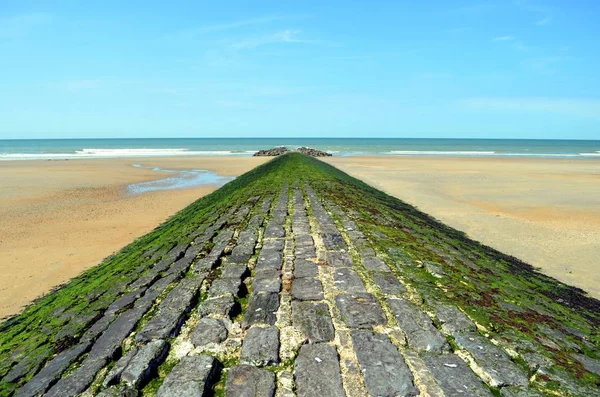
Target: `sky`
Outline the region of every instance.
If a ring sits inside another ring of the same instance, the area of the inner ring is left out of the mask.
[[[419,137],[600,139],[600,4],[597,0],[411,1],[214,1],[55,1],[0,0],[0,138],[219,137]]]

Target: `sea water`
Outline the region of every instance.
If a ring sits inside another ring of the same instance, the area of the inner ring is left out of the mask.
[[[337,156],[444,156],[485,157],[511,156],[532,157],[600,158],[600,140],[526,140],[504,139],[430,139],[408,138],[221,138],[161,138],[157,139],[77,139],[37,140],[0,140],[0,160],[41,160],[94,158],[193,156],[250,156],[258,150],[281,146],[291,149],[306,146],[329,152]]]

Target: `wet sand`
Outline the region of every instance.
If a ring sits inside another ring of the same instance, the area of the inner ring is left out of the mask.
[[[596,298],[600,298],[600,159],[462,158],[418,157],[362,157],[340,158],[331,157],[327,162],[387,193],[403,200],[449,225],[464,232],[472,238],[533,265],[541,271],[566,283],[580,287]]]
[[[600,160],[403,157],[334,157],[325,160],[354,176],[415,206],[449,225],[465,232],[471,237],[538,267],[544,272],[562,281],[585,289],[593,296],[600,297]],[[0,317],[19,312],[25,304],[98,263],[103,259],[148,232],[198,198],[215,190],[216,185],[127,196],[127,184],[164,178],[169,175],[144,168],[133,168],[132,164],[173,169],[207,169],[224,176],[239,175],[270,159],[245,157],[178,157],[174,158],[96,159],[92,160],[0,162]]]
[[[144,168],[133,168],[132,164],[173,169],[207,169],[224,176],[237,176],[264,162],[265,158],[214,157],[210,158],[185,158],[132,159],[106,159],[55,161],[22,161],[0,162],[0,283],[0,318],[20,311],[24,305],[89,268],[151,230],[197,199],[215,190],[218,186],[205,186],[176,190],[151,192],[133,196],[127,195],[127,184],[166,178],[173,175]]]

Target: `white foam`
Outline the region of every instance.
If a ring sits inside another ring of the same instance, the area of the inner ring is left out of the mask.
[[[183,156],[246,156],[255,153],[255,151],[192,151],[182,148],[117,148],[113,149],[95,148],[85,148],[71,153],[6,153],[0,154],[0,160],[43,160],[66,159],[99,158],[118,158],[141,157],[160,157]]]
[[[597,154],[593,153],[582,153],[578,154],[558,153],[499,153],[492,151],[390,151],[389,154],[402,155],[421,155],[444,156],[484,156],[507,157],[544,157],[549,158],[556,157],[560,158],[565,157],[598,156],[600,156],[600,153]]]
[[[474,156],[481,155],[493,155],[496,153],[493,151],[390,151],[389,153],[393,154],[410,155],[476,155]]]

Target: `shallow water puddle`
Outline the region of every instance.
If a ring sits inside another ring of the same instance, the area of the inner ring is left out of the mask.
[[[221,186],[235,178],[231,177],[220,176],[213,172],[205,170],[177,170],[165,169],[157,167],[149,167],[138,164],[133,164],[133,167],[151,169],[158,172],[172,173],[174,175],[159,180],[142,182],[130,184],[127,188],[128,194],[133,195],[155,191],[180,189],[193,187],[210,185]]]

